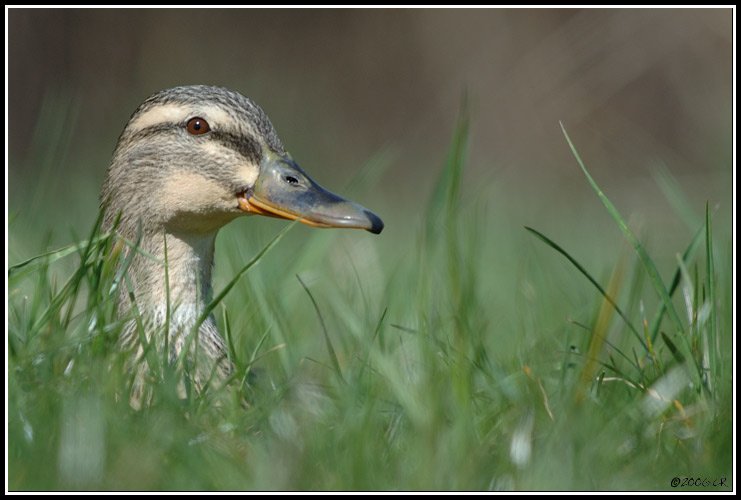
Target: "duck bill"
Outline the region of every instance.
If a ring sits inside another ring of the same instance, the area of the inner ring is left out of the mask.
[[[240,209],[244,212],[281,218],[291,220],[299,220],[303,223],[314,227],[329,228],[351,228],[364,229],[378,235],[384,227],[382,220],[372,212],[361,205],[345,199],[323,188],[306,174],[291,158],[270,153],[263,159],[258,177],[252,189],[240,194],[238,198]]]

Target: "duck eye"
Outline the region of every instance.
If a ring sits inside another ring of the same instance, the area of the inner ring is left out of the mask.
[[[297,178],[292,176],[285,176],[285,181],[290,184],[293,185],[297,185],[299,182]]]
[[[194,117],[189,120],[186,125],[187,131],[192,135],[201,135],[206,133],[210,131],[210,127],[208,123],[205,119],[198,117]]]

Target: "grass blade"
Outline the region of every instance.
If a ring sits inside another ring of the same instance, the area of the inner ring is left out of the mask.
[[[715,298],[715,281],[714,276],[715,268],[713,255],[712,232],[712,222],[708,204],[706,204],[706,218],[705,229],[706,251],[706,267],[708,290],[708,300],[710,305],[709,330],[711,338],[715,340],[717,313]]]
[[[669,336],[662,331],[661,334],[662,338],[673,356],[680,365],[684,363],[685,359],[684,356],[678,348],[669,337]]]
[[[661,302],[649,329],[651,343],[655,343],[663,317],[666,312],[665,304]],[[700,227],[694,236],[692,240],[682,255],[682,262],[688,262],[698,247],[704,233],[703,227]],[[668,292],[671,298],[679,285],[681,277],[681,271],[680,267],[677,267]]]
[[[614,300],[580,263],[565,250],[549,238],[531,227],[525,226],[525,229],[533,234],[549,246],[565,257],[580,273],[590,281],[615,310],[638,340],[647,352],[648,348],[644,340],[627,316],[621,309]]]
[[[460,185],[467,155],[470,123],[469,105],[465,93],[462,99],[461,109],[444,167],[437,181],[428,205],[427,216],[427,228],[428,242],[437,232],[437,226],[442,220],[448,225],[455,220],[454,216],[456,211],[452,209],[457,206],[460,189]]]
[[[306,284],[301,279],[297,273],[296,277],[308,295],[320,320],[321,325],[332,366],[338,377],[343,383],[345,382],[337,357],[330,338],[322,315],[315,299]]]
[[[81,242],[43,253],[35,256],[8,267],[8,275],[9,277],[26,267],[32,264],[38,263],[42,263],[50,264],[69,255],[79,252],[90,245],[91,241],[81,241]],[[98,237],[91,243],[97,244],[110,237],[109,233]]]
[[[706,373],[703,369],[702,377],[706,382],[707,389],[712,392],[713,385],[712,374],[709,368],[718,366],[717,357],[713,355],[716,350],[709,347],[716,345],[717,335],[717,324],[716,285],[714,276],[715,270],[715,265],[713,253],[712,228],[712,222],[708,203],[706,203],[706,221],[705,225],[706,255],[707,293],[707,298],[710,308],[708,329],[703,332],[703,338],[704,361],[702,366],[709,369]]]
[[[65,284],[61,291],[54,297],[46,310],[36,322],[33,327],[33,331],[37,331],[55,315],[61,311],[64,305],[68,306],[68,320],[69,314],[74,306],[78,290],[90,265],[89,259],[94,250],[98,248],[98,242],[102,240],[98,237],[102,220],[102,212],[100,212],[89,237],[85,245],[80,244],[75,246],[80,256],[80,266]]]
[[[270,331],[268,328],[261,337],[255,346],[253,350],[249,361],[244,368],[244,373],[241,379],[240,387],[244,387],[245,384],[249,378],[250,373],[253,365],[258,358],[258,354],[263,344],[267,338]]]
[[[681,332],[684,328],[663,282],[653,261],[648,254],[635,235],[630,229],[625,221],[617,209],[602,191],[587,169],[579,154],[565,129],[563,123],[560,123],[562,131],[576,160],[593,189],[617,224],[627,241],[633,246],[653,285],[677,330]]]
[[[222,311],[223,313],[222,322],[224,326],[224,335],[227,345],[227,352],[228,360],[239,369],[241,365],[237,356],[233,340],[232,330],[227,308],[223,308]]]
[[[364,361],[361,367],[359,372],[358,379],[362,379],[363,374],[366,367],[370,361],[371,351],[376,338],[378,337],[382,329],[383,323],[385,318],[388,311],[388,307],[386,307],[383,312],[377,324],[370,342],[366,356]]]

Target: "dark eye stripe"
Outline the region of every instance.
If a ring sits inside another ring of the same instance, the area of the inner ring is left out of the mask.
[[[256,163],[259,162],[262,153],[261,148],[258,142],[252,139],[233,133],[222,131],[210,130],[210,133],[199,136],[199,140],[215,140],[226,147],[235,151],[244,157]],[[138,141],[163,133],[168,133],[177,129],[183,129],[184,124],[170,122],[153,125],[137,131],[133,134],[121,139],[128,144]]]
[[[234,150],[244,157],[256,163],[260,161],[261,154],[261,148],[258,142],[252,139],[239,135],[226,132],[218,132],[212,130],[211,134],[213,138],[228,148]]]

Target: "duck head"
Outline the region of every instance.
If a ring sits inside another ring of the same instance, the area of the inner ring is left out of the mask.
[[[102,191],[102,202],[106,209],[105,222],[110,226],[116,217],[121,217],[120,228],[141,227],[145,232],[212,233],[239,216],[262,215],[300,221],[311,226],[325,228],[359,228],[378,234],[384,228],[381,219],[371,211],[323,188],[306,173],[286,151],[265,112],[249,98],[228,89],[208,86],[186,86],[165,90],[151,96],[134,112],[119,139]]]

